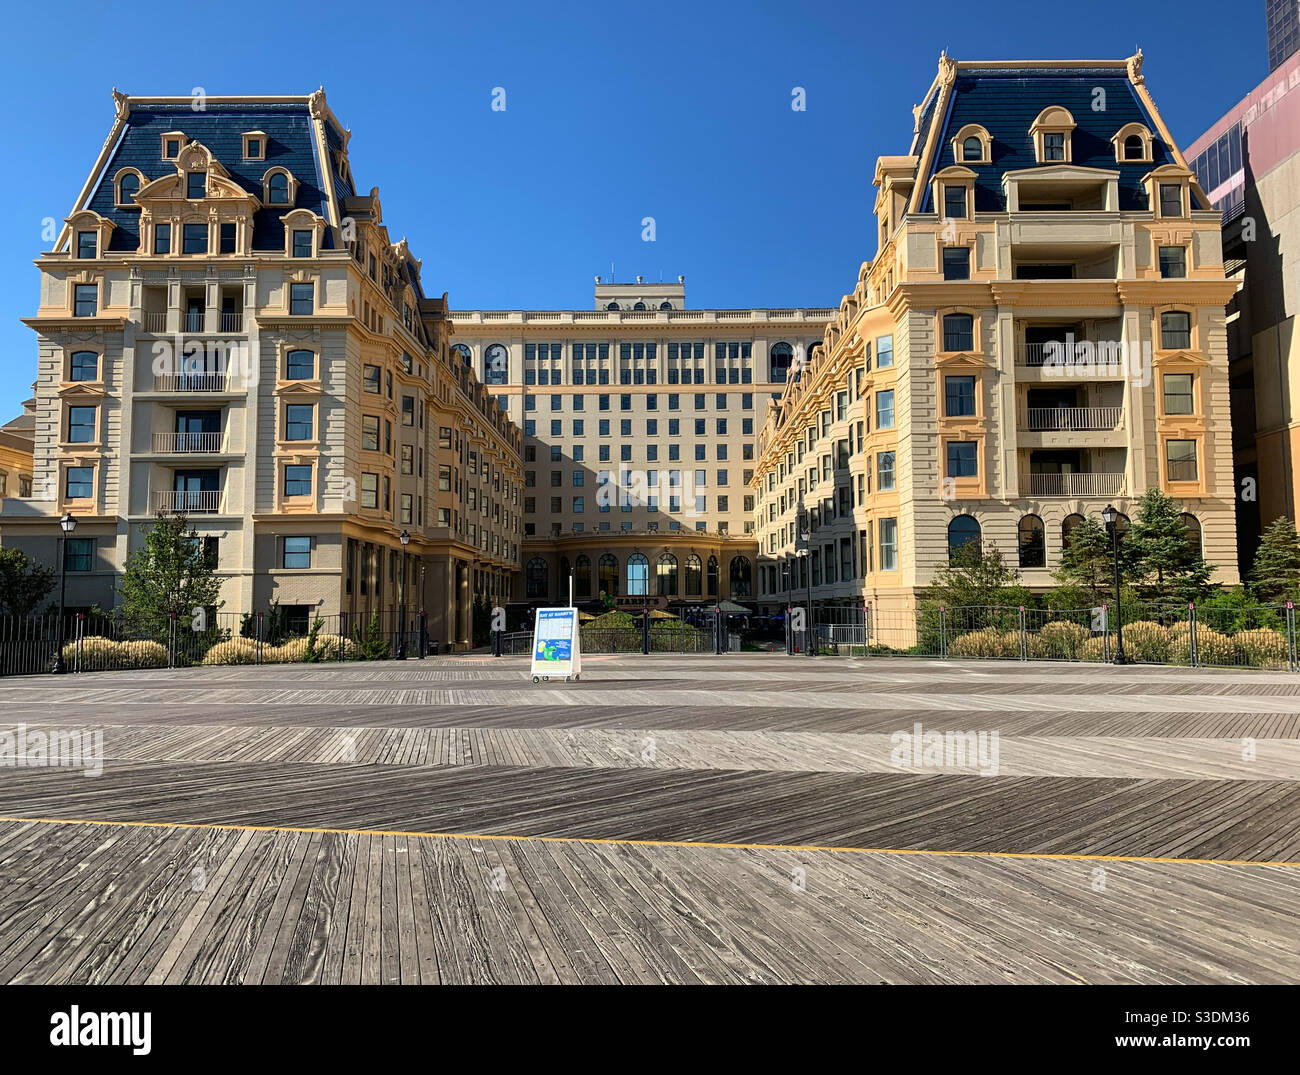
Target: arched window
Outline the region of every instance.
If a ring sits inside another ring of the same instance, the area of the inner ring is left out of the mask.
[[[472,352],[468,345],[461,343],[457,343],[452,346],[451,351],[454,357],[453,361],[458,360],[466,367],[472,366]]]
[[[646,307],[645,303],[639,301],[634,304],[633,309],[635,311],[645,311]]]
[[[135,195],[140,187],[140,178],[137,172],[126,172],[119,178],[117,203],[121,205],[133,205]]]
[[[659,307],[660,310],[670,310],[673,308],[670,302],[666,301],[662,301]]]
[[[731,597],[747,597],[752,595],[752,569],[749,559],[743,556],[736,556],[731,560],[729,573]]]
[[[598,581],[601,594],[613,596],[619,594],[619,574],[618,561],[612,554],[606,553],[600,557],[598,564]]]
[[[1068,549],[1074,530],[1085,521],[1082,515],[1075,513],[1066,516],[1062,523],[1062,547]]]
[[[587,555],[583,554],[578,556],[575,561],[574,574],[574,589],[575,597],[590,598],[592,581],[591,562]]]
[[[633,596],[649,595],[649,563],[647,557],[639,553],[635,553],[627,560],[627,594]]]
[[[687,557],[685,564],[685,596],[702,596],[702,563],[698,555],[692,554]]]
[[[789,370],[793,361],[793,348],[788,342],[779,342],[772,345],[769,352],[769,380],[774,383],[784,383],[787,379]]]
[[[620,309],[619,302],[614,301],[607,303],[606,310],[615,311]]]
[[[948,352],[968,352],[974,350],[973,331],[973,315],[964,313],[954,313],[943,316],[943,351]]]
[[[1177,349],[1189,349],[1191,345],[1190,334],[1190,316],[1187,312],[1179,311],[1170,311],[1161,314],[1161,347],[1166,350]]]
[[[719,590],[719,564],[717,558],[711,555],[707,563],[706,583],[707,587],[706,593],[708,597],[717,597]]]
[[[948,527],[948,535],[949,557],[950,563],[955,562],[962,550],[973,543],[977,548],[981,538],[981,529],[979,523],[972,517],[968,515],[958,515],[951,520]]]
[[[1144,141],[1141,135],[1131,134],[1124,139],[1123,150],[1124,159],[1140,161],[1145,160],[1146,154]]]
[[[484,385],[506,385],[508,373],[508,353],[506,347],[498,343],[487,345],[484,351]]]
[[[1042,520],[1038,515],[1029,514],[1021,518],[1018,528],[1019,567],[1024,568],[1041,568],[1046,566],[1045,537],[1045,528]]]
[[[977,136],[972,135],[966,138],[962,144],[962,157],[963,161],[972,162],[978,162],[982,161],[983,155],[983,147],[981,139]]]
[[[286,205],[290,203],[289,178],[286,173],[279,171],[269,175],[267,182],[268,201],[270,205]]]
[[[1193,514],[1183,513],[1180,518],[1186,528],[1189,547],[1197,558],[1203,556],[1202,529],[1198,519]]]
[[[677,595],[678,573],[678,560],[669,553],[664,553],[658,558],[656,571],[657,579],[657,594],[665,596],[673,596]]]
[[[542,557],[535,557],[529,561],[526,570],[526,599],[546,599],[548,595],[548,565]]]

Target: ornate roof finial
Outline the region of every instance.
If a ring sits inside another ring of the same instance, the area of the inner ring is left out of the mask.
[[[117,116],[120,119],[124,118],[129,114],[130,106],[128,95],[120,92],[114,87],[112,90],[112,96]]]
[[[1128,58],[1127,62],[1128,74],[1131,82],[1135,85],[1140,85],[1144,83],[1144,76],[1142,75],[1143,53],[1139,46],[1134,55]]]
[[[944,84],[950,84],[955,77],[956,67],[956,61],[949,57],[944,49],[941,53],[938,66],[938,73],[940,81]]]

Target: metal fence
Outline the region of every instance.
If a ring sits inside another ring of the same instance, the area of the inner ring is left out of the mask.
[[[1191,604],[1124,605],[1119,614],[1111,604],[1088,609],[1050,610],[1011,606],[890,608],[877,605],[787,609],[786,653],[843,656],[915,656],[945,659],[999,659],[1109,663],[1128,663],[1300,671],[1295,608],[1290,604],[1200,608]]]

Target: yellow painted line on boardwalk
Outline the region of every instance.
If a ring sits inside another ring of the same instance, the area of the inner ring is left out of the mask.
[[[575,843],[603,845],[714,849],[763,850],[857,854],[924,855],[955,857],[1067,860],[1071,861],[1267,867],[1300,867],[1298,861],[1265,861],[1081,854],[848,847],[828,845],[751,843],[493,834],[426,832],[380,829],[245,825],[225,823],[201,823],[0,816],[0,821],[30,824],[92,825],[123,827],[221,830],[225,831],[390,836],[426,839]]]

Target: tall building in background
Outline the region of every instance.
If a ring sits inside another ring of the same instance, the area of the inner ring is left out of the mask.
[[[33,482],[34,435],[36,399],[32,398],[23,403],[23,413],[0,426],[0,510],[3,510],[3,497],[28,497],[32,496]]]
[[[1291,56],[1188,147],[1188,157],[1202,187],[1222,216],[1223,253],[1227,274],[1239,287],[1229,302],[1227,323],[1236,481],[1240,497],[1238,507],[1238,541],[1241,569],[1245,572],[1253,560],[1261,530],[1281,515],[1295,520],[1300,497],[1300,347],[1296,332],[1296,311],[1300,301],[1300,99],[1300,53],[1294,52],[1294,30]],[[1289,4],[1294,27],[1295,2]]]
[[[520,433],[463,363],[452,361],[446,297],[426,296],[413,252],[387,233],[377,189],[358,194],[349,165],[348,137],[319,91],[307,97],[214,98],[132,98],[116,93],[117,119],[52,251],[40,255],[40,309],[25,322],[37,333],[34,489],[13,489],[0,514],[0,540],[54,564],[63,513],[76,517],[76,530],[62,545],[69,606],[112,608],[121,568],[159,512],[186,514],[223,582],[221,595],[226,611],[263,610],[275,599],[299,630],[317,613],[365,618],[376,611],[427,609],[432,636],[451,648],[469,645],[473,596],[502,601],[514,590],[522,531]]]
[[[684,280],[658,285],[639,278],[626,284],[596,281],[592,310],[454,311],[450,314],[463,361],[477,372],[524,435],[523,556],[525,601],[567,601],[570,574],[576,601],[608,597],[616,603],[640,607],[648,596],[661,603],[703,603],[720,598],[752,602],[756,554],[752,488],[758,429],[767,407],[835,311],[828,309],[691,309],[686,306]]]
[[[1223,275],[1219,213],[1212,210],[1147,91],[1138,54],[1126,60],[961,62],[941,57],[937,78],[914,113],[914,138],[906,155],[881,157],[876,168],[878,247],[809,360],[766,414],[754,476],[759,602],[773,608],[810,590],[813,602],[878,602],[907,607],[966,542],[996,547],[1032,589],[1047,588],[1074,526],[1111,504],[1127,517],[1147,488],[1159,487],[1179,503],[1186,526],[1223,583],[1237,580],[1224,304],[1235,288]]]
[[[1265,0],[1269,72],[1275,71],[1300,49],[1300,0]]]

